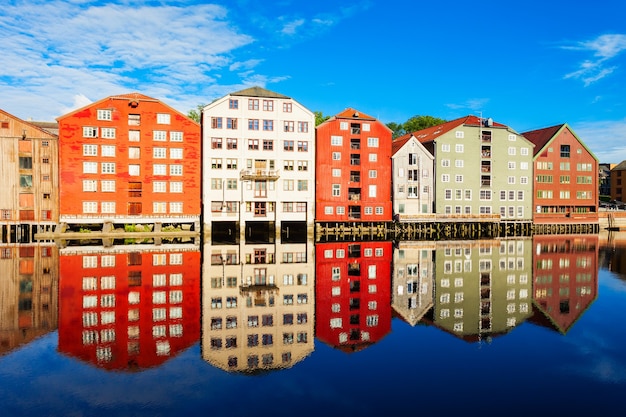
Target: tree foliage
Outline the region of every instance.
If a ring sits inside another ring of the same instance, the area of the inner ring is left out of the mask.
[[[317,126],[319,125],[330,118],[330,116],[324,116],[322,112],[320,111],[316,111],[314,112],[315,118],[315,126]]]
[[[187,116],[188,117],[198,123],[202,122],[200,121],[202,110],[205,106],[205,104],[197,104],[196,109],[192,109],[188,111]]]
[[[424,115],[415,115],[403,123],[399,123],[391,122],[387,123],[387,127],[393,131],[393,139],[403,135],[428,128],[434,126],[445,123],[446,120],[432,116]]]

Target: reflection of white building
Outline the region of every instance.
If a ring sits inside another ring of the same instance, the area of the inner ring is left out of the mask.
[[[203,171],[204,229],[211,243],[235,243],[242,240],[271,243],[296,239],[301,242],[313,234],[315,195],[315,126],[313,113],[291,98],[259,87],[254,87],[229,94],[204,107],[202,114],[203,138]]]
[[[435,259],[436,269],[433,321],[436,326],[468,341],[479,341],[485,338],[506,333],[516,326],[530,317],[532,313],[532,246],[530,238],[515,238],[515,239],[437,242]]]
[[[217,367],[227,371],[252,373],[261,371],[288,368],[308,356],[314,350],[314,247],[312,243],[275,245],[259,244],[248,244],[240,246],[205,244],[204,250],[205,256],[202,271],[202,358]]]
[[[433,207],[434,191],[433,187],[434,179],[434,156],[412,135],[406,135],[393,142],[392,147],[393,183],[393,204],[394,214],[401,220],[417,220],[425,214],[433,213]]]
[[[432,309],[434,290],[433,286],[434,274],[434,260],[435,242],[421,241],[417,242],[400,242],[398,248],[394,251],[392,283],[392,307],[401,318],[409,324],[413,326],[417,324],[428,310]]]

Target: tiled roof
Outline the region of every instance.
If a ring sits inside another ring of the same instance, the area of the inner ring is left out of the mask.
[[[557,125],[541,129],[531,131],[520,134],[535,145],[534,152],[535,156],[536,155],[541,152],[543,148],[557,133],[565,124]]]
[[[400,138],[395,139],[392,143],[392,155],[394,155],[411,139],[412,135],[408,134],[410,135],[405,135]]]
[[[411,135],[415,136],[418,141],[423,144],[434,141],[435,139],[452,130],[462,125],[471,126],[481,126],[481,120],[484,122],[488,120],[491,121],[489,127],[494,127],[505,128],[508,126],[495,122],[493,122],[489,119],[480,118],[477,116],[469,115],[438,125],[434,126],[407,134],[395,139],[395,141],[399,141],[410,138]]]
[[[246,96],[251,97],[270,98],[285,99],[289,99],[290,97],[268,90],[257,86],[251,87],[246,89],[235,92],[230,94],[232,96]]]
[[[373,117],[363,113],[353,108],[346,108],[345,110],[339,113],[334,116],[336,119],[348,119],[369,120],[373,121],[377,119]]]

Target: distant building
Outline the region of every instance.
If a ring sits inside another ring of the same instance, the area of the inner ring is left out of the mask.
[[[470,115],[412,133],[434,157],[435,169],[435,210],[438,218],[521,221],[528,222],[532,219],[531,203],[532,183],[532,152],[533,144],[507,126],[490,120]]]
[[[426,217],[425,214],[432,214],[434,207],[434,157],[411,133],[393,141],[392,148],[393,190],[393,209],[394,217],[399,220],[415,220]]]
[[[626,160],[614,166],[611,170],[610,178],[611,190],[610,194],[613,200],[624,202],[626,195],[625,190],[626,192]]]
[[[31,242],[34,233],[52,230],[57,223],[59,215],[58,172],[58,137],[31,123],[22,120],[0,109],[0,168],[2,179],[0,190],[0,242]]]
[[[617,165],[612,163],[599,163],[599,196],[611,196],[611,170]]]
[[[60,197],[60,222],[70,224],[110,223],[119,225],[141,223],[186,224],[198,230],[200,226],[200,125],[157,99],[136,93],[111,96],[59,117]]]
[[[315,199],[315,145],[314,114],[292,98],[258,87],[253,87],[223,96],[203,108],[202,115],[203,137],[203,201],[204,229],[208,240],[212,243],[237,243],[241,240],[268,243],[302,241],[313,235]]]
[[[348,108],[317,126],[316,191],[317,204],[315,217],[317,222],[384,222],[392,220],[391,182],[391,145],[392,131],[381,122],[352,108]]]
[[[563,124],[527,132],[521,134],[535,145],[534,152],[534,189],[533,200],[534,214],[533,219],[535,223],[559,223],[563,222],[572,223],[598,222],[598,160],[567,124]]]

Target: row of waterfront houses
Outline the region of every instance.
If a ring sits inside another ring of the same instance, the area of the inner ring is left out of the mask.
[[[315,223],[469,221],[548,223],[598,223],[598,160],[566,123],[520,134],[506,125],[471,115],[393,139],[391,130],[379,120],[350,107],[315,127],[314,113],[292,98],[257,86],[226,95],[203,107],[200,124],[159,100],[137,93],[108,97],[57,118],[58,125],[25,121],[0,110],[0,170],[4,184],[0,189],[1,242],[61,227],[61,231],[96,225],[105,231],[131,224],[149,224],[158,229],[166,225],[204,231],[207,240],[223,243],[254,242],[300,242],[312,234]]]

